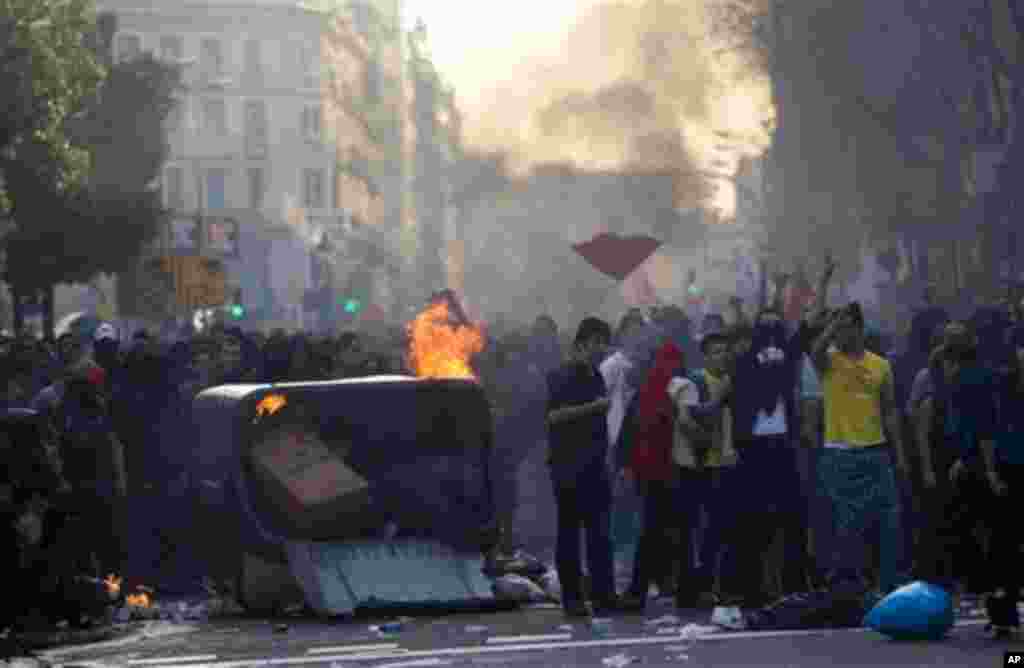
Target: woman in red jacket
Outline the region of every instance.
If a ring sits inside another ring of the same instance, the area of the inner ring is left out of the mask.
[[[670,536],[679,515],[674,503],[676,479],[676,467],[672,459],[674,416],[673,405],[667,391],[670,380],[675,376],[685,375],[685,357],[683,351],[673,341],[668,341],[657,352],[654,365],[639,392],[637,416],[637,429],[628,467],[636,482],[644,501],[643,526],[636,553],[632,581],[628,596],[639,608],[645,603],[650,584],[663,574],[672,572],[690,554],[673,546]],[[684,537],[684,545],[690,544]]]

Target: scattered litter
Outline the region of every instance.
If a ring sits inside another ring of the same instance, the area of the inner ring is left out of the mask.
[[[467,633],[485,633],[490,629],[486,626],[480,625],[468,625],[463,629]]]
[[[664,647],[666,652],[684,653],[690,651],[691,647],[690,645],[668,645]]]
[[[548,602],[549,596],[538,584],[527,578],[519,575],[509,574],[494,579],[492,583],[492,590],[497,599],[507,601],[515,601],[525,603],[535,603]]]
[[[371,632],[385,634],[391,634],[401,632],[404,626],[401,621],[396,621],[394,622],[388,622],[383,624],[370,626],[369,629]]]
[[[605,658],[602,660],[602,664],[610,668],[624,668],[629,665],[638,662],[637,658],[624,653],[620,653]]]
[[[685,654],[678,654],[672,657],[674,661],[680,661],[680,662],[689,660],[689,655],[684,653]]]
[[[405,661],[382,664],[376,668],[414,668],[436,666],[442,666],[451,665],[454,661],[438,658],[429,658],[425,659]]]
[[[655,619],[645,621],[645,624],[649,626],[670,625],[676,625],[680,623],[680,620],[678,616],[669,614]]]
[[[696,639],[701,636],[720,632],[721,630],[718,626],[710,625],[702,625],[694,623],[690,623],[679,629],[680,635],[688,639]]]
[[[564,624],[557,627],[557,630],[565,632],[570,632],[574,631],[574,627],[572,625],[568,624]]]
[[[41,661],[37,659],[28,657],[20,657],[16,658],[13,658],[6,661],[4,663],[11,668],[42,668],[45,664]]]
[[[273,626],[273,632],[276,634],[280,634],[289,633],[290,629],[289,625],[285,624],[278,624]]]

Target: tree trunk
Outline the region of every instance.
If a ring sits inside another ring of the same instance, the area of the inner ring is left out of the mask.
[[[12,316],[13,320],[12,327],[15,336],[19,337],[24,333],[25,319],[25,300],[27,295],[12,285],[10,289],[12,297]]]
[[[55,313],[54,309],[55,295],[55,286],[51,285],[42,290],[42,302],[43,330],[42,334],[44,339],[52,340],[55,335]]]

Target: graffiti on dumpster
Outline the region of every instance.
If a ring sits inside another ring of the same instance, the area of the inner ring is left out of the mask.
[[[366,489],[369,483],[348,466],[340,454],[328,447],[314,430],[308,430],[298,426],[290,426],[283,429],[272,430],[262,435],[253,446],[252,455],[266,471],[288,489],[289,493],[304,506],[317,505]]]

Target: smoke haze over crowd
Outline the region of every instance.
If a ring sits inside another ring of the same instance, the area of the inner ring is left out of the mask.
[[[730,46],[712,23],[713,13],[727,0],[639,0],[616,2],[554,0],[509,8],[507,13],[489,5],[470,10],[464,3],[413,3],[409,14],[423,17],[428,26],[433,56],[444,76],[454,85],[459,104],[466,116],[466,140],[474,147],[508,152],[513,167],[520,171],[543,162],[570,162],[581,168],[622,170],[663,169],[690,176],[683,206],[705,205],[729,219],[735,211],[735,190],[729,181],[743,156],[759,155],[768,145],[773,115],[768,74]]]

